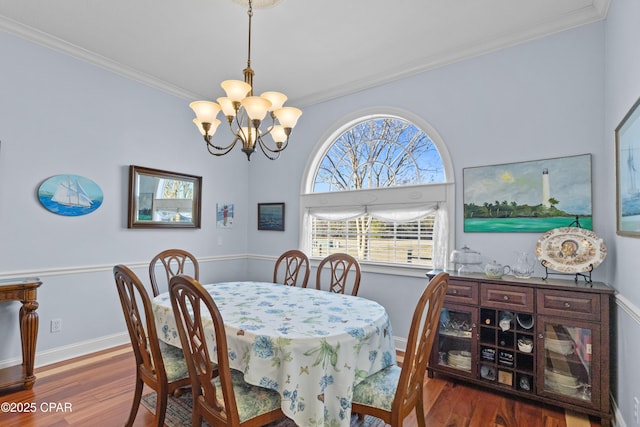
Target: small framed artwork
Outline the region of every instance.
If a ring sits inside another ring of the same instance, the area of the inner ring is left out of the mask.
[[[216,226],[219,228],[232,228],[234,216],[234,205],[231,203],[218,203],[216,211]]]
[[[89,214],[99,208],[103,201],[103,193],[100,187],[94,182],[88,178],[77,175],[65,174],[50,177],[43,182],[38,189],[38,197],[42,205],[48,210],[53,213],[64,216],[77,216]]]
[[[285,203],[258,203],[258,230],[284,231],[285,211]]]
[[[615,130],[616,181],[617,205],[617,235],[640,237],[640,107],[640,99],[638,99]],[[634,160],[637,155],[639,160]]]

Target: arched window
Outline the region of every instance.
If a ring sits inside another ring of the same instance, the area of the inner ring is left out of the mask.
[[[331,253],[346,252],[356,257],[364,264],[418,265],[431,268],[445,268],[448,249],[454,240],[448,224],[452,222],[454,195],[453,173],[447,150],[437,132],[425,122],[405,112],[394,114],[388,113],[362,114],[337,126],[320,143],[307,166],[301,199],[303,214],[301,236],[303,249],[313,257],[321,258]]]

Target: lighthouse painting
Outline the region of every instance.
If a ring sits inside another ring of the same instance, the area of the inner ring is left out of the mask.
[[[576,156],[467,168],[463,168],[464,232],[543,232],[560,227],[566,227],[578,223],[580,227],[592,230],[591,157],[590,153]]]

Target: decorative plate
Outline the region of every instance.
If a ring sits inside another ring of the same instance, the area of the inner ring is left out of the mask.
[[[544,266],[560,272],[569,273],[580,273],[590,271],[600,265],[606,256],[606,247],[602,239],[593,232],[582,228],[574,227],[563,227],[550,230],[543,234],[537,242],[536,251],[537,257]]]

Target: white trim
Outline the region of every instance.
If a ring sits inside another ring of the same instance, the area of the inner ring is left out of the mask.
[[[361,270],[364,273],[409,277],[415,277],[423,279],[427,278],[426,274],[429,269],[422,265],[415,265],[413,266],[401,264],[389,264],[360,262]],[[264,255],[252,254],[248,256],[248,260],[255,260],[273,263],[277,260],[278,256],[270,256]],[[317,268],[322,258],[309,258],[310,268]]]
[[[518,32],[503,35],[496,39],[474,40],[467,44],[444,54],[428,58],[420,58],[409,64],[405,64],[401,70],[390,71],[386,70],[366,78],[361,77],[337,86],[306,95],[302,98],[293,101],[299,106],[312,105],[349,95],[396,81],[463,61],[481,56],[539,39],[577,27],[606,19],[611,0],[593,0],[590,4],[550,22],[543,22],[533,28],[524,28]]]
[[[157,89],[174,96],[187,100],[199,99],[203,96],[194,93],[155,77],[147,74],[65,41],[52,35],[23,24],[3,16],[0,16],[0,29],[16,36],[69,56],[76,58],[150,87]]]
[[[640,326],[640,309],[628,299],[620,294],[616,294],[614,300],[617,306],[625,313],[634,321]],[[613,417],[613,425],[617,427],[626,427],[626,424],[623,415],[620,411],[616,402],[613,396],[611,396],[611,400]]]
[[[444,170],[446,183],[455,183],[455,173],[448,150],[442,138],[436,129],[429,123],[418,115],[408,110],[389,106],[378,106],[359,110],[343,117],[328,128],[320,137],[312,149],[309,155],[307,164],[303,172],[301,183],[300,194],[307,194],[312,193],[314,177],[310,177],[310,172],[317,170],[321,161],[328,150],[338,136],[351,126],[358,122],[377,117],[396,117],[400,119],[409,121],[425,132],[436,146],[440,154]]]
[[[637,323],[640,325],[640,309],[636,306],[629,300],[625,297],[619,294],[616,294],[615,299],[616,304]]]
[[[12,279],[28,277],[36,277],[40,278],[45,277],[81,274],[97,272],[112,271],[114,264],[105,264],[101,265],[95,265],[55,268],[20,270],[0,273],[0,280],[5,279]],[[203,257],[197,258],[199,263],[216,262],[235,260],[246,260],[250,256],[247,254],[235,254],[237,255],[214,256]],[[135,262],[122,262],[132,269],[141,268],[148,268],[149,264],[148,261],[137,261]]]
[[[393,336],[394,342],[394,344],[396,352],[400,351],[405,352],[407,344],[407,338],[403,338],[395,336]]]
[[[338,201],[342,204],[357,202],[362,205],[394,202],[401,195],[404,200],[423,203],[427,201],[432,201],[439,197],[444,197],[437,201],[446,204],[448,230],[444,252],[448,254],[450,249],[455,247],[455,184],[455,172],[448,148],[437,130],[423,118],[412,112],[401,108],[386,106],[377,106],[356,111],[342,118],[327,129],[318,140],[311,151],[302,176],[300,192],[299,225],[299,247],[305,249],[309,246],[308,236],[305,232],[308,216],[307,208],[313,203],[321,203],[328,206]],[[411,185],[386,189],[370,189],[325,193],[313,193],[315,174],[324,156],[335,141],[344,131],[357,123],[379,117],[395,117],[399,119],[408,121],[426,133],[434,144],[439,152],[444,171],[444,183]],[[384,196],[383,200],[379,199]]]
[[[124,332],[72,344],[36,353],[35,360],[35,368],[56,363],[107,349],[125,344],[130,343],[128,332]],[[21,364],[23,360],[20,358],[11,359],[0,361],[0,369]]]
[[[429,58],[420,58],[412,64],[405,64],[402,69],[394,72],[385,71],[367,78],[361,78],[318,92],[307,94],[293,101],[300,106],[312,105],[365,90],[428,71],[534,40],[576,27],[605,19],[607,15],[611,0],[593,0],[590,4],[550,22],[543,23],[531,29],[525,29],[514,34],[505,34],[498,39],[484,40],[475,40],[469,44],[447,54]],[[0,29],[17,36],[79,59],[146,85],[186,100],[201,99],[204,95],[191,92],[162,80],[126,66],[53,36],[0,15]]]

